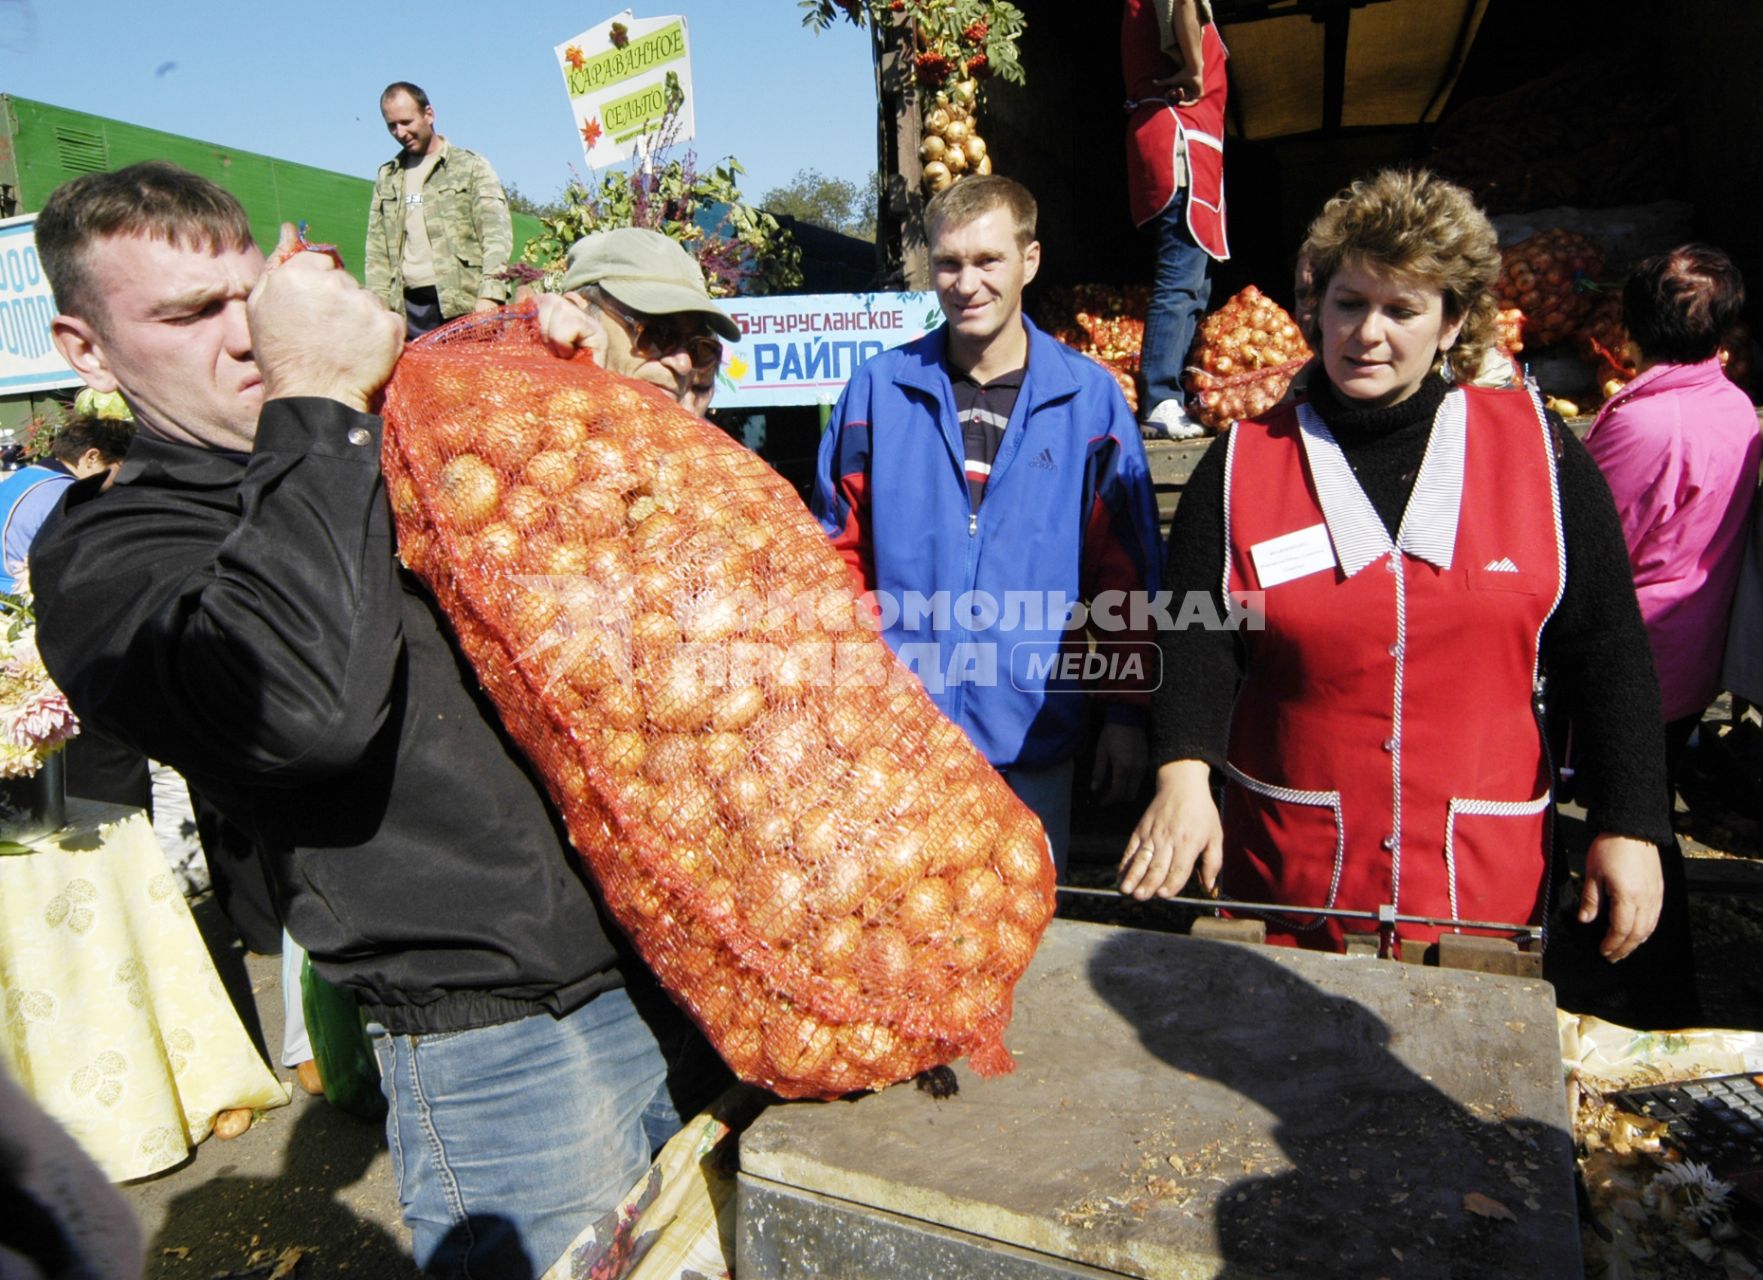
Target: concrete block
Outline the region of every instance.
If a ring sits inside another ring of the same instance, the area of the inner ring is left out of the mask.
[[[1541,982],[1055,921],[1016,994],[1016,1016],[1007,1036],[1019,1070],[985,1081],[958,1064],[961,1093],[941,1102],[907,1085],[848,1101],[774,1105],[742,1137],[743,1280],[817,1274],[858,1280],[968,1273],[913,1269],[912,1232],[990,1252],[989,1278],[1044,1277],[1055,1263],[1105,1274],[1176,1280],[1205,1276],[1567,1276],[1580,1274],[1570,1123],[1560,1073],[1552,988]],[[883,1262],[829,1253],[833,1235],[888,1232],[901,1250]],[[1512,1215],[1485,1215],[1490,1200]]]

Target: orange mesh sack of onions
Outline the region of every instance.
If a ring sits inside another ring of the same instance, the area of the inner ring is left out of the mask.
[[[1015,987],[1054,909],[1053,871],[1040,825],[865,622],[847,570],[789,484],[756,456],[651,388],[545,351],[529,316],[510,314],[452,324],[406,349],[386,395],[384,465],[403,561],[432,589],[511,735],[538,768],[608,906],[658,976],[739,1076],[788,1097],[828,1097],[894,1082],[965,1055],[981,1076],[1012,1070],[1003,1040]]]
[[[1251,284],[1202,321],[1184,380],[1191,395],[1189,410],[1196,420],[1216,433],[1241,418],[1259,416],[1279,403],[1295,375],[1313,355],[1289,313]]]

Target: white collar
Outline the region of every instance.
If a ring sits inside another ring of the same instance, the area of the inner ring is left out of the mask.
[[[1396,549],[1446,570],[1451,567],[1460,515],[1466,447],[1466,398],[1458,388],[1446,394],[1437,410],[1420,471],[1406,506],[1397,538],[1394,542],[1353,472],[1341,448],[1327,426],[1308,404],[1299,405],[1300,436],[1341,570],[1347,578]]]

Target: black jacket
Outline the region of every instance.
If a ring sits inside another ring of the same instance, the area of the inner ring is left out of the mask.
[[[564,1014],[620,980],[610,934],[557,818],[453,642],[434,601],[397,563],[379,463],[381,421],[328,400],[298,399],[265,405],[253,454],[213,451],[138,435],[113,489],[78,483],[32,549],[42,657],[79,715],[176,768],[269,852],[284,922],[326,979],[359,990],[369,1013],[396,1033],[432,1032],[499,1023],[542,1010]]]

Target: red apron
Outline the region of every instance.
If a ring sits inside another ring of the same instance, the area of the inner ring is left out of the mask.
[[[1127,135],[1130,210],[1135,225],[1143,225],[1167,208],[1179,191],[1177,182],[1184,157],[1190,193],[1185,217],[1194,243],[1220,262],[1230,257],[1226,232],[1223,155],[1228,54],[1215,25],[1208,23],[1202,30],[1204,92],[1199,102],[1187,106],[1171,104],[1153,82],[1172,73],[1171,61],[1161,50],[1161,34],[1153,0],[1126,0],[1122,28],[1122,61],[1130,111]]]
[[[1458,389],[1445,397],[1396,547],[1319,419],[1294,405],[1236,425],[1226,448],[1227,585],[1231,591],[1264,591],[1265,630],[1246,633],[1246,674],[1232,716],[1224,808],[1224,893],[1239,900],[1371,910],[1388,903],[1404,914],[1524,925],[1540,922],[1547,898],[1549,780],[1546,753],[1533,703],[1541,628],[1558,603],[1565,566],[1552,440],[1528,392]],[[1377,925],[1294,914],[1269,919],[1271,939],[1339,951],[1344,930],[1374,932]],[[1439,928],[1403,925],[1397,939],[1434,940]]]

